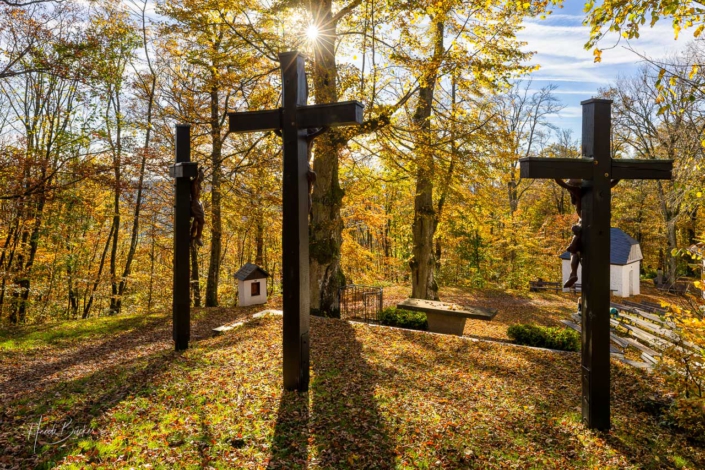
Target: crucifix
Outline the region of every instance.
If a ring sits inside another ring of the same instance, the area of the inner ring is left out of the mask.
[[[582,134],[582,158],[538,158],[532,157],[520,159],[520,173],[522,178],[563,179],[573,180],[571,186],[579,186],[581,224],[579,245],[582,267],[582,346],[581,350],[582,406],[582,418],[589,428],[604,430],[610,429],[610,255],[611,188],[616,181],[624,179],[671,179],[673,162],[669,160],[611,159],[611,100],[591,99],[580,103],[583,107]]]
[[[307,105],[308,90],[304,66],[306,58],[296,50],[279,54],[282,78],[282,108],[272,110],[229,113],[229,130],[235,133],[273,131],[283,138],[283,223],[282,246],[283,255],[282,270],[283,300],[283,373],[284,387],[288,390],[307,391],[309,382],[309,316],[310,312],[309,283],[309,193],[315,177],[309,166],[309,152],[311,140],[330,127],[362,124],[363,105],[356,101],[326,104]]]
[[[176,351],[187,350],[190,337],[190,266],[191,222],[191,194],[192,178],[197,177],[198,167],[197,163],[191,162],[190,149],[190,125],[177,125],[175,131],[175,148],[176,160],[175,164],[169,167],[170,176],[175,178],[174,225],[173,293],[173,303],[172,307],[173,323],[173,337]]]

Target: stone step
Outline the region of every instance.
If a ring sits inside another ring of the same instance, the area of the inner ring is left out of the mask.
[[[228,325],[225,325],[215,328],[212,329],[214,336],[221,335],[228,331],[230,331],[243,325],[245,323],[243,322],[239,322]]]
[[[624,341],[630,346],[634,347],[651,356],[654,357],[660,356],[662,354],[659,352],[654,350],[631,338],[623,338]]]

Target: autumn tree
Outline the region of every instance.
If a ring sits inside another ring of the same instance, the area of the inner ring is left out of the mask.
[[[643,67],[636,76],[619,80],[606,94],[615,101],[613,122],[615,139],[623,152],[645,159],[674,159],[674,179],[670,181],[656,181],[653,186],[667,239],[667,247],[664,251],[665,273],[670,283],[675,282],[677,275],[677,259],[674,255],[679,246],[677,234],[677,224],[688,212],[688,180],[691,176],[690,162],[702,160],[703,149],[699,138],[705,124],[701,102],[691,101],[689,89],[685,86],[677,87],[675,93],[669,93],[672,107],[664,108],[662,104],[662,96],[657,89],[658,71],[652,67]]]
[[[531,69],[523,62],[531,56],[519,49],[515,34],[523,17],[543,11],[545,4],[501,5],[489,6],[484,3],[465,3],[445,2],[431,5],[424,4],[417,10],[412,10],[396,17],[396,29],[401,32],[401,40],[390,59],[404,67],[403,77],[419,84],[406,118],[400,119],[398,127],[405,127],[406,146],[412,153],[416,185],[412,256],[409,262],[412,274],[412,296],[419,298],[437,298],[437,286],[433,277],[436,264],[433,246],[439,218],[445,199],[434,196],[434,186],[441,180],[445,189],[452,183],[456,164],[449,165],[442,179],[437,178],[436,168],[444,150],[450,148],[451,161],[458,156],[457,141],[472,140],[479,129],[489,122],[481,113],[471,112],[444,118],[437,107],[439,85],[445,80],[455,80],[456,86],[475,96],[495,92],[510,79]],[[454,130],[450,139],[439,131],[449,127]],[[466,127],[461,131],[456,130],[458,125]]]
[[[8,290],[11,295],[9,319],[14,323],[25,321],[31,299],[33,272],[45,234],[46,211],[54,196],[65,184],[82,179],[71,171],[78,168],[77,161],[85,148],[82,117],[78,110],[82,94],[79,78],[75,75],[67,77],[42,70],[33,70],[31,54],[20,58],[17,65],[22,71],[0,80],[0,94],[8,109],[6,125],[15,141],[7,147],[5,172],[6,182],[5,191],[10,202],[8,207],[11,217],[0,261],[4,273],[0,290],[0,305],[5,305]],[[81,32],[67,26],[76,19],[76,9],[59,9],[54,18],[54,33],[64,41],[77,41]],[[34,39],[23,36],[35,34],[33,29],[23,31],[18,41],[30,49]],[[58,59],[58,51],[53,51],[49,58]]]
[[[227,139],[229,134],[226,114],[246,99],[253,82],[246,75],[257,75],[258,51],[244,48],[248,43],[231,31],[232,24],[239,24],[237,13],[216,2],[209,3],[195,2],[191,0],[164,1],[159,11],[171,20],[162,24],[164,60],[171,62],[163,68],[168,71],[170,84],[164,95],[169,102],[166,114],[175,122],[192,123],[198,126],[195,133],[201,137],[193,143],[196,148],[201,143],[207,146],[210,182],[210,213],[207,221],[210,232],[210,252],[205,299],[205,306],[217,306],[223,252],[223,220],[222,207],[224,167],[229,156]]]
[[[532,89],[533,82],[529,80],[524,82],[520,81],[513,83],[511,88],[496,99],[498,108],[497,117],[501,124],[501,130],[505,140],[499,148],[500,157],[497,162],[506,181],[508,204],[511,216],[516,212],[520,199],[531,183],[522,183],[519,173],[519,159],[538,155],[543,145],[547,142],[555,128],[548,119],[561,111],[562,107],[553,93],[558,86],[548,85],[537,90]]]
[[[122,201],[124,197],[124,168],[132,146],[127,135],[127,110],[125,105],[127,72],[139,43],[135,25],[131,20],[127,11],[119,3],[106,3],[99,8],[92,18],[92,23],[88,30],[89,39],[96,44],[97,52],[95,56],[94,80],[101,97],[105,99],[103,112],[105,141],[110,157],[113,175],[113,207],[112,224],[106,244],[110,244],[109,255],[109,269],[111,289],[110,313],[117,314],[121,310],[121,299],[125,285],[125,276],[118,274],[119,252],[122,217]],[[129,256],[125,266],[128,275],[133,256]]]

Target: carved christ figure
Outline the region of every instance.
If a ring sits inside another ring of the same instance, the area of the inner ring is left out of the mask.
[[[314,139],[328,130],[328,126],[316,129],[307,129],[307,155],[308,167],[306,176],[308,185],[308,208],[309,214],[311,214],[312,208],[312,197],[313,187],[316,181],[316,174],[311,167],[311,152]]]
[[[203,246],[202,237],[202,232],[205,222],[205,213],[200,198],[202,187],[202,183],[204,179],[204,171],[200,167],[197,177],[191,181],[190,195],[191,197],[191,216],[193,220],[191,228],[191,239],[197,246]]]
[[[581,240],[582,224],[581,200],[583,192],[581,179],[570,179],[566,182],[556,178],[556,183],[568,191],[571,197],[571,204],[574,205],[579,218],[578,223],[573,225],[571,229],[574,235],[567,249],[571,256],[570,262],[571,270],[570,276],[563,286],[565,288],[571,288],[578,280],[577,270],[580,263],[582,246]]]
[[[573,225],[571,229],[573,233],[573,237],[569,245],[566,250],[571,254],[570,264],[571,268],[571,272],[568,280],[564,283],[563,288],[569,288],[574,286],[578,279],[577,269],[581,262],[582,242],[581,236],[582,234],[582,213],[581,204],[584,191],[582,187],[582,179],[569,179],[567,182],[556,178],[556,183],[568,191],[571,197],[571,202],[574,206],[579,219],[578,223]],[[612,180],[611,187],[615,187],[619,180]]]

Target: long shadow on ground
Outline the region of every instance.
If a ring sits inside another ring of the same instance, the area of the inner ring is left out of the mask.
[[[314,319],[315,325],[311,330],[312,382],[310,388],[311,409],[309,414],[307,393],[283,392],[274,436],[269,468],[306,468],[308,453],[310,462],[320,468],[374,468],[378,469],[393,468],[395,464],[395,453],[375,398],[375,387],[378,380],[378,371],[366,361],[361,343],[357,340],[353,326],[343,321]]]
[[[307,468],[308,462],[309,418],[309,394],[292,391],[283,391],[279,406],[271,449],[271,454],[268,469],[298,469]]]
[[[443,447],[435,447],[436,443],[417,453],[425,456],[426,463],[437,461],[445,468],[492,468],[515,465],[521,468],[578,468],[594,466],[597,460],[604,464],[610,454],[614,456],[614,469],[627,463],[637,468],[665,468],[682,457],[697,469],[703,462],[703,450],[687,446],[685,436],[660,423],[658,413],[644,411],[643,403],[658,392],[653,386],[653,377],[617,364],[612,365],[612,394],[613,430],[609,433],[593,433],[580,426],[580,360],[578,354],[556,354],[532,349],[488,344],[411,332],[388,331],[385,347],[379,347],[375,329],[371,329],[364,343],[374,345],[372,355],[379,357],[387,353],[384,349],[394,347],[395,363],[388,363],[391,374],[381,374],[378,385],[389,398],[385,404],[387,413],[399,414],[404,421],[396,430],[397,441],[408,442],[417,448],[432,442],[414,442],[416,429],[426,430],[444,428],[438,435]],[[406,451],[403,458],[408,459],[413,452]]]
[[[41,392],[29,396],[18,402],[6,403],[0,413],[0,417],[5,416],[0,435],[0,461],[0,468],[32,468],[36,466],[50,468],[72,449],[76,440],[70,433],[77,430],[89,431],[92,419],[99,417],[130,395],[146,389],[151,381],[178,358],[177,353],[163,351],[147,357],[139,357],[116,366],[107,366],[86,377],[56,384]],[[58,430],[56,434],[37,434],[36,430],[40,417],[42,431]],[[52,443],[67,437],[67,443],[61,446]]]

